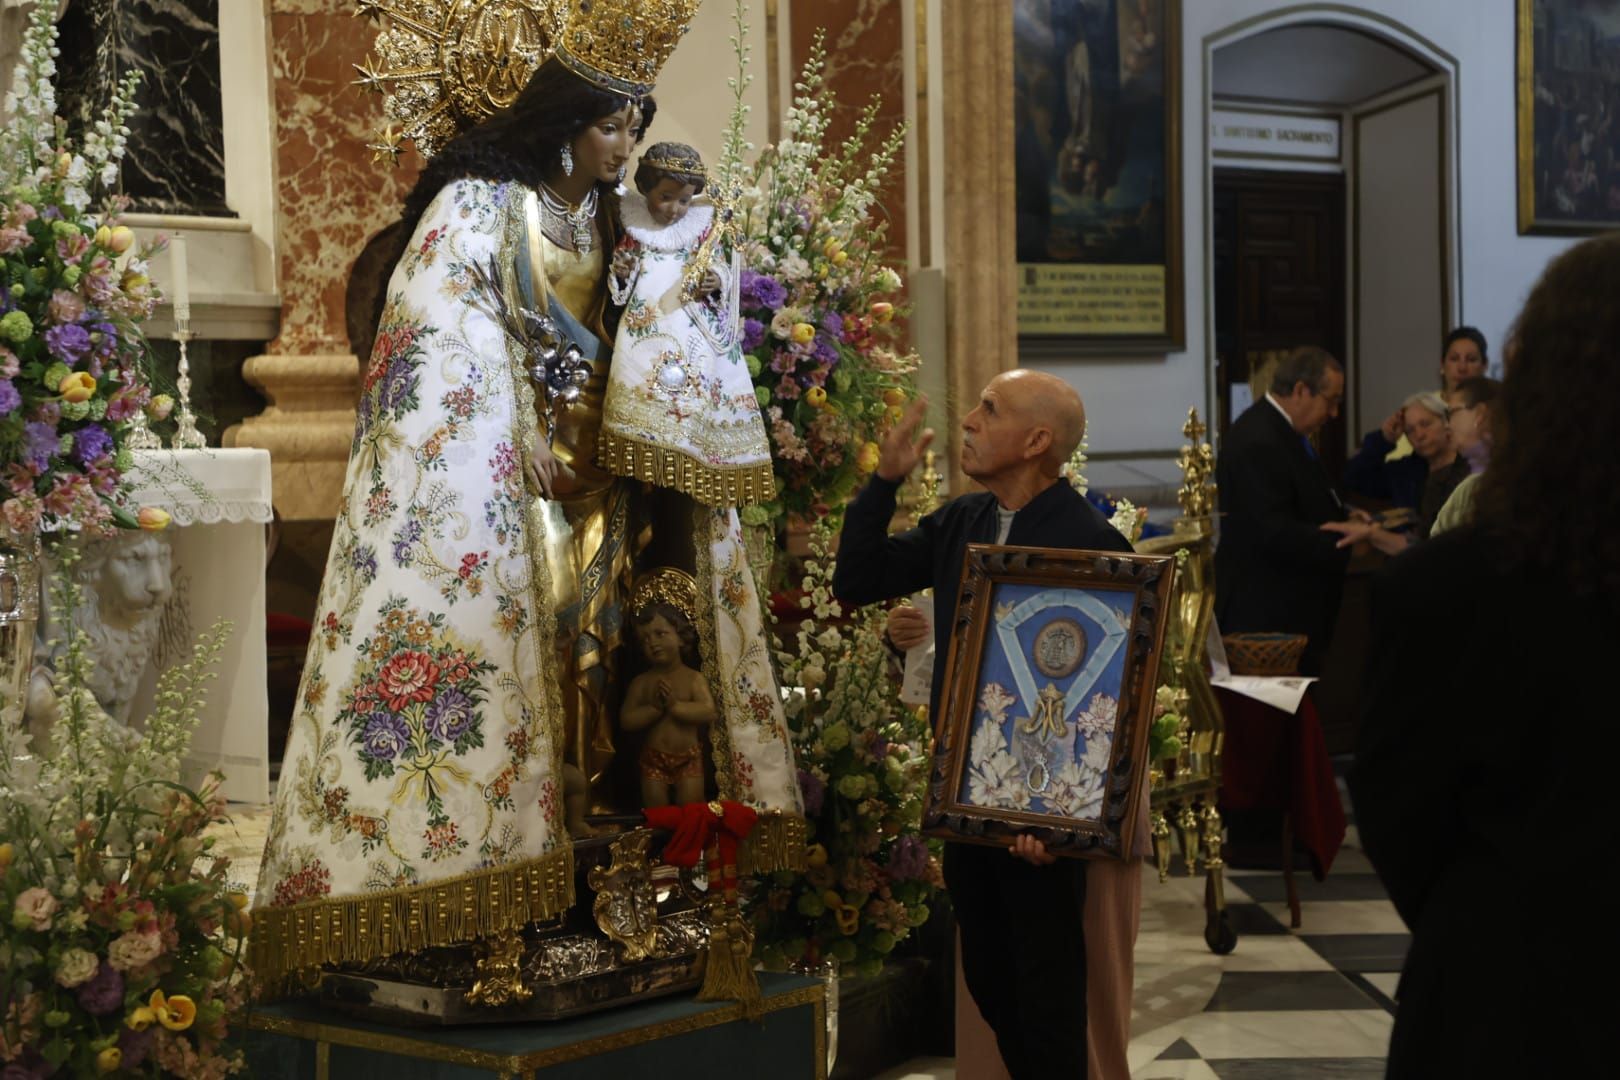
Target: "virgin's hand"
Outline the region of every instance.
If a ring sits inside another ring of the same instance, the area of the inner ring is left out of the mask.
[[[877,475],[888,481],[895,482],[902,480],[914,469],[934,437],[933,429],[924,429],[919,436],[913,439],[926,411],[927,401],[926,397],[917,397],[900,419],[884,437],[881,445],[879,462],[876,471]]]
[[[700,283],[701,294],[707,296],[721,292],[722,284],[719,275],[713,270],[709,270],[703,276]]]
[[[925,644],[932,630],[928,617],[917,607],[906,604],[893,608],[888,613],[886,631],[895,648],[905,651]]]
[[[1051,865],[1057,858],[1046,850],[1044,842],[1033,836],[1026,834],[1021,834],[1014,838],[1014,843],[1008,847],[1009,854],[1037,866]]]
[[[534,448],[525,466],[525,473],[531,485],[540,491],[545,498],[550,499],[559,494],[566,494],[572,485],[573,471],[556,459],[544,438],[536,437]]]

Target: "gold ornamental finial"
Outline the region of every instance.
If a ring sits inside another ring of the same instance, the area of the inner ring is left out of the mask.
[[[1184,518],[1199,518],[1214,515],[1217,488],[1213,480],[1215,469],[1215,456],[1211,445],[1202,439],[1208,430],[1200,420],[1196,407],[1189,409],[1188,418],[1181,431],[1191,442],[1183,447],[1178,458],[1178,464],[1183,474],[1183,483],[1178,493],[1178,499]]]
[[[512,103],[554,47],[563,0],[357,0],[355,13],[380,23],[372,57],[354,67],[359,74],[356,84],[384,95],[385,126],[371,149],[397,160],[401,140],[410,139],[424,156],[430,156],[456,135]]]
[[[661,68],[687,31],[702,0],[563,0],[560,6],[561,31],[555,49],[558,60],[582,78],[598,86],[638,99],[651,93]]]

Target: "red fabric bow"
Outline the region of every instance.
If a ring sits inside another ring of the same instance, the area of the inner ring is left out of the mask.
[[[755,810],[736,801],[693,802],[678,806],[653,807],[643,811],[648,826],[672,830],[673,835],[664,848],[662,859],[669,864],[684,867],[694,866],[712,844],[717,847],[718,863],[725,868],[735,867],[738,848],[754,827],[758,816]]]

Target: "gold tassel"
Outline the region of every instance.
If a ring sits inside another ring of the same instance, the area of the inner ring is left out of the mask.
[[[772,463],[769,459],[749,465],[719,466],[702,462],[681,451],[650,444],[603,429],[598,438],[597,463],[608,472],[677,490],[704,504],[712,506],[740,506],[769,501],[777,495]]]
[[[752,964],[750,944],[745,940],[741,950],[730,936],[718,942],[711,927],[711,940],[706,954],[704,980],[696,997],[697,1001],[735,1001],[741,1004],[746,1019],[757,1021],[763,1016],[763,1002],[761,989]]]
[[[553,918],[574,905],[573,849],[566,846],[520,864],[491,868],[432,883],[354,896],[317,900],[286,907],[259,907],[252,910],[253,925],[249,941],[249,964],[256,977],[261,1001],[306,989],[323,966],[356,964],[435,946],[462,944],[517,930],[531,922]]]
[[[738,858],[739,872],[746,876],[756,876],[783,870],[802,871],[806,869],[805,859],[808,840],[807,826],[803,817],[778,810],[761,811],[753,829],[742,843]]]

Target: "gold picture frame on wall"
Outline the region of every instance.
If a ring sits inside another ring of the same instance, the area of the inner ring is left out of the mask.
[[[1019,352],[1025,360],[1092,354],[1174,351],[1185,344],[1181,158],[1181,0],[1052,0],[1042,5],[1009,4],[1014,25],[1014,88]]]
[[[1606,113],[1614,96],[1620,92],[1620,74],[1611,58],[1614,38],[1620,37],[1620,8],[1587,4],[1577,0],[1517,0],[1517,118],[1518,230],[1521,234],[1591,234],[1620,228],[1620,129]]]

